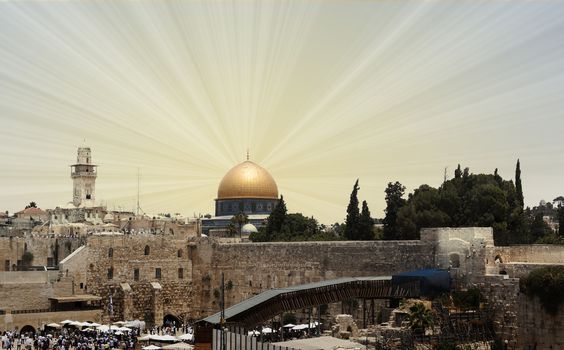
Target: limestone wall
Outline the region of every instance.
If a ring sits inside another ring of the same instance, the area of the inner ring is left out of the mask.
[[[564,349],[564,305],[560,306],[558,313],[554,316],[546,313],[543,309],[537,297],[532,300],[520,293],[518,301],[518,323],[519,327],[518,340],[518,349]]]
[[[5,310],[27,310],[50,309],[50,303],[49,298],[55,296],[65,296],[72,295],[73,289],[72,280],[66,279],[64,280],[49,282],[41,282],[37,283],[33,282],[21,283],[4,283],[0,284],[0,309]],[[25,274],[28,272],[17,272],[16,273]]]
[[[86,288],[88,292],[103,297],[102,303],[106,311],[110,293],[112,295],[114,306],[114,318],[137,318],[150,321],[158,314],[170,312],[176,316],[190,313],[192,306],[191,294],[192,286],[192,263],[189,257],[187,241],[167,235],[126,235],[106,237],[90,237],[87,244],[88,252],[85,264],[87,268]]]
[[[503,263],[511,263],[520,262],[556,264],[560,263],[564,263],[564,246],[560,245],[519,245],[515,246],[494,247],[490,250],[488,258],[490,264],[495,262],[495,257],[498,255]]]
[[[51,266],[55,266],[59,261],[63,259],[85,242],[85,238],[56,237],[36,235],[38,236],[27,235],[26,237],[0,237],[0,271],[6,271],[11,270],[18,265],[18,260],[21,263],[22,256],[26,250],[33,254],[33,258],[32,265]]]
[[[60,322],[66,319],[99,322],[101,321],[101,315],[100,310],[88,310],[84,311],[76,311],[54,312],[33,313],[15,314],[10,314],[0,315],[0,333],[7,330],[20,329],[27,325],[34,327],[34,329],[39,330],[43,329],[44,326],[50,323],[56,322]]]
[[[203,316],[218,310],[218,295],[221,273],[225,273],[225,283],[233,287],[226,290],[226,305],[231,305],[268,289],[313,282],[347,276],[368,276],[389,275],[400,272],[423,268],[431,268],[435,264],[431,246],[426,241],[376,241],[356,242],[352,241],[334,242],[257,243],[219,244],[210,239],[201,238],[193,250],[193,273],[195,301],[200,303],[200,311]]]
[[[89,253],[88,246],[81,246],[64,259],[59,264],[59,271],[62,277],[70,277],[74,286],[76,294],[85,293],[87,288],[87,264]]]

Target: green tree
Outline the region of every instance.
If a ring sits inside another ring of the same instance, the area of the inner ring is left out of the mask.
[[[362,209],[359,220],[358,231],[358,240],[373,240],[374,238],[373,226],[374,226],[372,217],[366,201],[363,201],[362,205]]]
[[[533,220],[531,224],[531,242],[528,243],[533,243],[552,233],[550,226],[544,221],[543,217],[543,213],[539,213],[535,215]]]
[[[518,204],[519,203],[521,207],[522,209],[524,205],[524,198],[522,189],[521,176],[520,163],[519,158],[517,161],[515,173],[515,186]]]
[[[234,237],[237,232],[237,228],[235,226],[234,222],[234,218],[232,217],[231,221],[227,227],[228,232],[229,236],[230,236]]]
[[[564,206],[561,206],[558,208],[557,215],[559,225],[559,229],[558,232],[561,237],[564,237]]]
[[[397,234],[397,218],[399,210],[405,205],[406,201],[402,198],[405,190],[405,186],[403,186],[400,182],[396,181],[395,183],[389,183],[385,191],[386,195],[385,199],[387,205],[385,211],[385,218],[383,219],[384,233],[384,239],[389,240],[398,239]]]
[[[434,326],[434,319],[431,310],[427,309],[423,303],[417,303],[409,308],[408,320],[411,328],[420,332],[424,333],[425,329]]]
[[[266,229],[266,235],[272,235],[276,232],[281,232],[283,225],[287,215],[287,210],[285,202],[283,196],[281,195],[276,206],[269,216],[267,220]]]
[[[359,228],[360,215],[359,208],[359,204],[357,196],[359,188],[358,184],[359,180],[357,179],[354,185],[350,196],[350,200],[347,209],[347,214],[345,224],[345,229],[344,234],[346,239],[351,240],[356,240],[358,236]]]
[[[36,202],[33,201],[29,203],[25,208],[25,209],[32,208],[37,208],[37,206]]]
[[[234,215],[231,219],[231,223],[235,225],[236,224],[238,228],[239,235],[241,238],[241,233],[242,227],[243,225],[249,222],[248,217],[244,212],[240,212],[239,214]]]
[[[462,173],[460,164],[458,164],[457,169],[456,169],[454,174],[457,179],[462,177]]]

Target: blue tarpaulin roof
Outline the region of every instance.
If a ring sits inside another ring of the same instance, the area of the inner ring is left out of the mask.
[[[420,290],[422,296],[431,297],[435,296],[443,292],[449,291],[450,287],[450,275],[447,270],[433,269],[424,269],[420,270],[405,272],[397,274],[392,276],[392,282],[400,283],[417,280],[420,280]]]

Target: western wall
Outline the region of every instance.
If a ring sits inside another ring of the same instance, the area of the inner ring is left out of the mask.
[[[109,321],[108,306],[109,294],[113,299],[113,319],[142,319],[151,324],[160,324],[167,314],[182,320],[195,320],[219,311],[218,295],[221,273],[225,274],[227,307],[268,289],[282,287],[348,276],[377,276],[424,268],[449,268],[459,287],[479,286],[495,313],[494,318],[496,331],[514,347],[520,349],[532,344],[564,344],[557,330],[562,329],[562,311],[555,317],[547,315],[538,305],[538,301],[529,300],[519,292],[518,279],[532,269],[548,265],[562,265],[564,261],[564,246],[528,246],[494,247],[490,228],[441,228],[423,230],[419,241],[356,241],[273,243],[226,243],[207,237],[188,237],[174,234],[146,235],[91,236],[58,240],[60,269],[46,280],[28,279],[27,284],[0,282],[1,309],[44,308],[48,295],[93,294],[102,297],[99,319]],[[41,263],[53,256],[54,238],[0,238],[1,254],[16,259],[25,243]],[[9,274],[26,274],[29,272],[5,272]],[[70,243],[73,253],[66,248]],[[35,293],[36,298],[25,297]],[[15,292],[18,285],[22,292]]]

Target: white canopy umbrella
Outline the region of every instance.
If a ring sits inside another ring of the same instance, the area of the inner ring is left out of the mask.
[[[187,333],[189,334],[184,334],[178,337],[178,339],[182,340],[191,341],[192,341],[194,337],[193,334]]]
[[[168,335],[161,335],[163,336],[157,335],[152,335],[150,336],[150,340],[152,340],[166,342],[175,342],[179,340],[174,336]]]
[[[62,321],[59,323],[64,324],[68,324],[73,322],[75,321],[70,320],[67,319],[67,320]]]
[[[262,329],[262,333],[264,334],[268,334],[273,332],[273,330],[271,328],[267,327],[266,327]]]
[[[256,330],[251,330],[253,331],[249,331],[248,334],[250,336],[256,336],[261,335],[259,334],[261,333]]]
[[[301,330],[309,328],[310,327],[306,324],[299,324],[301,325],[297,325],[292,328],[292,330]]]
[[[292,328],[296,326],[297,325],[295,325],[291,323],[284,325],[283,328]]]
[[[93,322],[93,323],[90,324],[91,327],[97,327],[101,326],[101,324]]]
[[[130,332],[131,330],[130,328],[126,327],[119,327],[115,328],[117,331],[126,332]]]
[[[182,342],[178,342],[180,343],[170,344],[162,347],[162,349],[167,349],[174,350],[172,349],[184,350],[188,350],[193,349],[193,346]]]
[[[134,320],[132,321],[128,321],[123,325],[129,328],[137,328],[143,330],[145,327],[145,322],[143,321],[138,320]]]
[[[162,348],[154,345],[148,345],[150,346],[142,347],[143,350],[158,350]]]
[[[57,323],[49,323],[51,324],[47,324],[46,327],[57,328],[62,328],[60,327],[62,326]]]
[[[100,325],[102,326],[98,326],[97,329],[98,331],[105,332],[109,331],[110,327],[107,325]]]
[[[151,339],[151,336],[149,335],[144,335],[146,336],[138,337],[138,341],[147,341]]]
[[[125,322],[123,321],[119,321],[112,323],[115,325],[121,326],[125,324]]]

